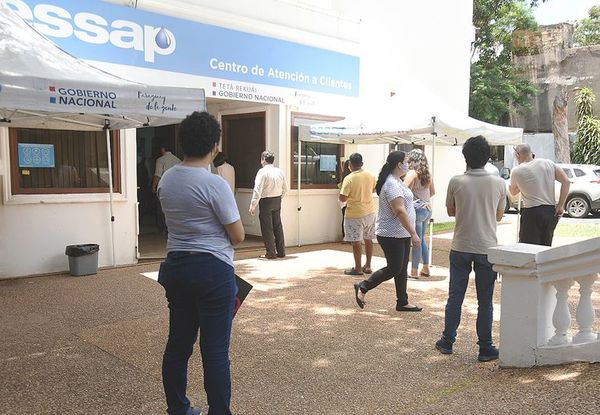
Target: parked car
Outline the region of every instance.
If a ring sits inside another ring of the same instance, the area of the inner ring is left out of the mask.
[[[581,218],[585,217],[591,212],[595,214],[600,214],[600,166],[594,165],[572,164],[557,164],[565,172],[571,183],[565,207],[565,212],[570,216],[574,218]],[[512,208],[518,209],[519,195],[511,195],[508,191],[508,187],[510,183],[510,169],[504,167],[501,172],[501,176],[505,179],[507,187],[507,192],[506,211]],[[558,200],[560,191],[560,184],[555,181],[555,190],[556,200]]]

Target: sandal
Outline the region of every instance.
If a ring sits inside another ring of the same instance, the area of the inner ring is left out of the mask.
[[[364,272],[358,271],[353,267],[344,270],[344,274],[349,275],[362,276]]]
[[[362,272],[366,274],[372,274],[372,269],[369,267],[362,267]]]
[[[421,271],[418,276],[420,277],[429,278],[431,276],[430,273],[426,273]]]

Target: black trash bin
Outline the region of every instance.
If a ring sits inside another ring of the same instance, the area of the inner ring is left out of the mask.
[[[69,259],[69,270],[71,275],[76,276],[90,275],[97,274],[99,245],[97,244],[81,244],[77,245],[68,245],[65,252]]]

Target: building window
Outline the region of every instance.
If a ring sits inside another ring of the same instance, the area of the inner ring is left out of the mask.
[[[316,189],[337,188],[341,172],[341,158],[343,155],[343,145],[323,143],[301,142],[301,152],[299,161],[298,142],[299,129],[298,125],[311,123],[311,121],[326,122],[339,120],[339,118],[326,117],[313,115],[297,114],[292,114],[292,129],[291,133],[292,145],[291,176],[291,188],[297,189],[298,185],[298,163],[301,162],[301,187]]]
[[[77,131],[11,128],[10,132],[11,176],[12,194],[59,194],[82,193],[105,193],[109,192],[107,149],[105,131]],[[120,192],[119,134],[114,130],[111,134],[111,150],[113,177],[113,192]]]

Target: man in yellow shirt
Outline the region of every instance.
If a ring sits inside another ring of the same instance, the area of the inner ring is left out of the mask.
[[[363,273],[371,273],[371,261],[373,249],[373,240],[375,236],[376,208],[373,198],[376,181],[375,175],[362,169],[363,164],[362,155],[358,153],[352,153],[349,158],[351,173],[345,177],[341,187],[339,198],[340,202],[347,202],[344,225],[345,240],[352,243],[355,266],[344,271],[348,275],[363,275]],[[363,239],[365,244],[366,262],[362,267],[362,243]]]

